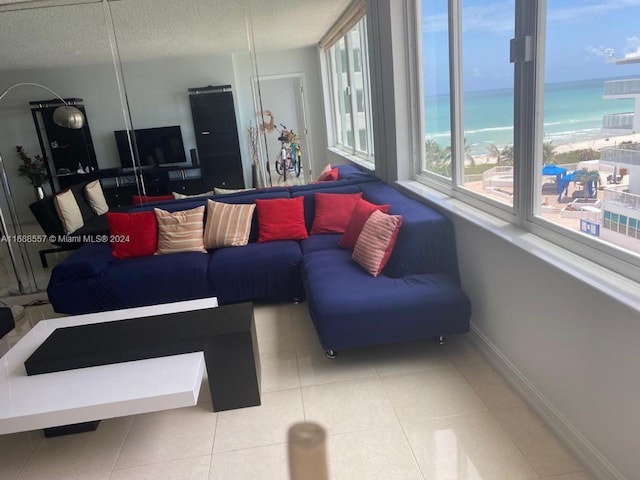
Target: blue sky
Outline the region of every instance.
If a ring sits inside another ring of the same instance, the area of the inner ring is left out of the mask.
[[[640,74],[640,64],[618,65],[606,62],[612,49],[618,58],[636,50],[640,44],[640,0],[570,0],[560,1],[548,0],[545,75],[545,83],[552,83],[600,78],[621,77]],[[515,0],[463,0],[463,65],[465,90],[470,91],[512,87],[513,68],[509,61],[509,39],[513,37]],[[447,92],[447,33],[446,0],[422,0],[423,52],[425,59],[425,88],[427,94]]]

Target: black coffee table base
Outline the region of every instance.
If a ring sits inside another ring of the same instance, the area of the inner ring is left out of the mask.
[[[207,370],[214,412],[261,405],[259,380],[260,370],[252,303],[243,303],[198,310],[69,327],[56,329],[24,363],[28,375],[34,375],[123,362],[203,351]],[[66,429],[68,434],[97,427],[96,421],[47,429],[52,436]]]

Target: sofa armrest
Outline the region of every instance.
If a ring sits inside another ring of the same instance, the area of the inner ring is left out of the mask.
[[[110,243],[90,243],[83,246],[53,268],[51,278],[57,282],[97,277],[107,266],[115,260],[112,255]]]

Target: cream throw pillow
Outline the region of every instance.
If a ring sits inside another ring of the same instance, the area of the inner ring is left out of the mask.
[[[207,249],[217,248],[231,246],[242,246],[248,243],[255,204],[229,204],[207,200],[207,218],[204,233],[204,244]]]
[[[155,208],[154,210],[158,226],[158,249],[155,254],[167,254],[192,251],[197,252],[206,253],[203,242],[203,220],[205,207],[201,206],[196,208],[172,213],[161,209]]]
[[[102,189],[99,180],[95,180],[87,184],[84,189],[87,200],[92,209],[96,215],[100,215],[104,214],[110,210],[108,206]]]
[[[59,217],[63,225],[63,228],[66,234],[70,234],[82,227],[84,225],[84,221],[80,209],[73,193],[70,189],[57,194],[54,198],[54,203]]]
[[[217,195],[228,194],[255,190],[255,188],[237,189],[229,189],[214,187],[214,193]]]
[[[172,192],[173,198],[176,199],[182,199],[189,198],[202,197],[215,195],[213,191],[208,191],[198,194],[190,195],[178,193],[179,192]]]

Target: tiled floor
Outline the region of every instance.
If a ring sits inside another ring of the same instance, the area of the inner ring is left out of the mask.
[[[289,425],[302,420],[316,421],[327,427],[330,476],[332,480],[378,479],[391,480],[516,480],[521,479],[588,480],[586,476],[550,432],[489,367],[465,336],[452,337],[442,346],[427,342],[343,351],[335,361],[326,360],[318,343],[304,304],[257,306],[255,313],[262,367],[262,406],[212,414],[207,388],[203,388],[198,406],[103,421],[96,432],[45,440],[40,431],[0,436],[0,478],[26,480],[141,480],[282,480],[288,478],[285,437]],[[28,307],[27,317],[9,337],[12,343],[32,324],[51,313],[48,307]]]

